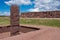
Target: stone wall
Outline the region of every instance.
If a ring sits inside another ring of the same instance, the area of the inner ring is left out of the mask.
[[[60,18],[60,11],[48,11],[46,12],[33,12],[21,13],[21,17],[26,18]]]

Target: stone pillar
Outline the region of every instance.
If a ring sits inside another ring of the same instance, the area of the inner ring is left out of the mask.
[[[11,26],[10,31],[11,29],[11,34],[14,34],[19,32],[19,7],[16,5],[11,5],[10,12],[10,20]]]

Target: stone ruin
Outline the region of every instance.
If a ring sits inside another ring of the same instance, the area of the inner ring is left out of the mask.
[[[60,11],[45,11],[43,12],[33,12],[21,13],[20,17],[25,18],[60,18]]]
[[[39,30],[39,28],[30,27],[24,26],[20,26],[19,23],[19,7],[16,5],[12,5],[10,9],[10,15],[11,13],[10,18],[10,25],[8,26],[0,26],[0,39],[3,38],[4,38],[12,36],[17,35],[21,33],[26,33],[32,31]]]

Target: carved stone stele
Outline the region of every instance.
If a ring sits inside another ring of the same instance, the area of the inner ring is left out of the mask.
[[[10,12],[10,19],[11,29],[10,27],[11,33],[15,33],[19,31],[19,7],[16,5],[11,5]]]

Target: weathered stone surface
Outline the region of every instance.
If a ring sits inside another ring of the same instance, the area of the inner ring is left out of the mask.
[[[27,18],[60,18],[60,11],[48,11],[46,12],[33,12],[21,13],[20,17]]]
[[[10,11],[11,17],[10,15],[11,20],[10,18],[11,22],[10,20],[11,23],[11,26],[19,25],[19,7],[16,5],[12,5]]]
[[[10,18],[11,27],[10,28],[11,34],[13,34],[19,31],[19,7],[16,5],[12,5],[10,9],[11,16],[10,14],[10,16],[11,20]]]

